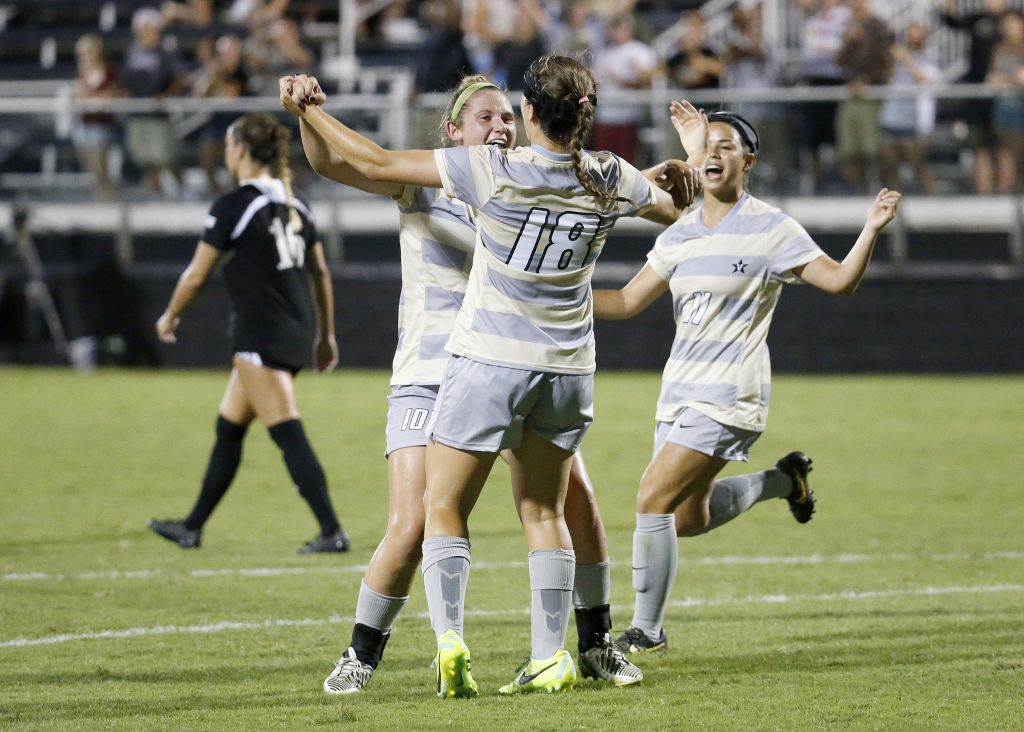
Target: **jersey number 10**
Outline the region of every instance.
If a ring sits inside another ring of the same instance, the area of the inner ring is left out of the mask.
[[[283,270],[297,267],[301,268],[304,264],[305,247],[303,239],[295,234],[290,223],[282,224],[281,220],[275,217],[272,221],[270,230],[275,239],[276,247],[278,251],[279,261],[276,269]]]
[[[583,267],[590,252],[590,246],[598,234],[602,221],[601,216],[595,213],[564,211],[558,215],[553,224],[549,226],[550,210],[534,206],[530,210],[505,263],[511,267],[537,273],[554,273]],[[546,242],[542,242],[546,229],[548,233]]]

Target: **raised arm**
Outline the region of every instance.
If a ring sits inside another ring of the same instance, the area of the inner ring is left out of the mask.
[[[879,232],[896,216],[901,196],[898,192],[883,188],[877,195],[868,212],[866,223],[854,245],[840,264],[827,255],[819,257],[806,265],[793,269],[794,273],[807,283],[833,294],[850,295],[854,293],[861,281],[872,256]]]
[[[156,329],[159,339],[166,343],[176,343],[176,330],[180,322],[180,315],[194,300],[201,290],[221,255],[220,249],[200,240],[190,263],[179,278],[167,307],[156,323]]]
[[[306,259],[306,268],[309,273],[317,319],[317,334],[314,355],[317,370],[323,372],[331,371],[338,363],[338,349],[335,336],[333,286],[322,244],[318,242],[309,249],[309,255]]]
[[[633,317],[644,310],[669,288],[669,284],[648,263],[622,289],[599,289],[593,291],[594,317],[609,320],[621,320]]]
[[[324,98],[316,78],[299,75],[294,77],[285,77],[285,89],[290,82],[292,91],[290,97],[295,106],[291,108],[282,94],[282,106],[296,114],[316,133],[330,150],[368,180],[378,183],[408,184],[435,188],[443,186],[432,150],[417,150],[389,151],[351,129],[327,113],[319,106]]]
[[[659,190],[656,205],[642,216],[658,223],[669,224],[674,223],[678,216],[692,205],[693,200],[700,187],[699,170],[680,160],[666,160],[659,164],[643,171],[642,175],[654,184]],[[661,193],[669,193],[668,201]]]
[[[698,110],[689,102],[685,100],[671,102],[670,107],[671,121],[679,136],[680,141],[687,155],[687,162],[692,166],[698,169],[702,166],[707,154],[708,123],[707,116],[703,109]]]

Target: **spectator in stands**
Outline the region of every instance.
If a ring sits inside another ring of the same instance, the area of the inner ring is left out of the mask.
[[[244,50],[245,64],[250,73],[250,89],[256,94],[277,94],[279,77],[298,68],[308,68],[313,62],[314,56],[312,50],[303,43],[299,27],[295,21],[287,18],[275,18],[272,13],[263,12],[267,20],[251,26],[251,34],[245,43]]]
[[[1018,170],[1024,155],[1024,15],[1016,11],[1004,13],[1000,21],[1000,39],[993,51],[988,78],[988,82],[1003,88],[1002,93],[994,100],[993,115],[994,127],[999,144],[997,155],[999,173],[997,189],[1001,193],[1012,193],[1020,190]]]
[[[673,86],[688,89],[700,89],[717,88],[725,68],[725,64],[719,53],[707,40],[704,18],[699,10],[685,12],[685,22],[677,45],[667,57],[665,64],[669,81]]]
[[[213,55],[200,69],[193,84],[193,95],[198,97],[221,98],[236,98],[248,95],[248,77],[242,63],[242,42],[236,35],[224,35],[217,39]],[[217,178],[218,171],[223,170],[224,141],[227,130],[238,115],[238,111],[219,111],[213,113],[209,121],[199,132],[198,162],[206,175],[209,192],[219,194],[222,188]]]
[[[805,16],[803,42],[804,83],[812,87],[835,87],[843,84],[844,75],[836,60],[850,19],[850,10],[843,0],[795,0]],[[824,179],[823,147],[834,145],[837,101],[809,102],[802,106],[802,121],[800,138],[810,155],[810,166],[802,166],[811,170],[814,184],[819,184]]]
[[[163,20],[161,13],[154,8],[144,7],[136,11],[132,19],[133,43],[128,50],[123,66],[124,86],[133,97],[161,100],[184,93],[187,89],[188,75],[184,61],[177,55],[162,46]],[[170,171],[180,184],[180,174],[175,157],[174,142],[171,121],[166,113],[157,111],[129,116],[126,126],[126,143],[131,160],[142,169],[144,187],[153,192],[161,191],[160,173],[165,170]]]
[[[465,41],[473,66],[474,72],[487,75],[500,86],[505,84],[507,79],[495,73],[495,48],[512,39],[512,33],[518,15],[521,11],[517,0],[467,0],[463,17],[463,28],[465,35]]]
[[[72,132],[72,139],[82,169],[89,172],[95,179],[100,195],[107,199],[115,197],[115,190],[108,173],[108,159],[111,148],[117,141],[119,130],[114,116],[108,113],[92,111],[83,113],[79,118]],[[124,92],[118,83],[114,67],[105,61],[102,40],[98,34],[88,34],[79,38],[75,46],[75,54],[78,68],[73,93],[75,100],[97,99],[123,96]]]
[[[178,24],[200,28],[208,28],[214,21],[213,0],[185,0],[179,3],[172,0],[165,0],[160,7],[165,23],[169,24]]]
[[[876,182],[881,145],[879,119],[881,100],[865,98],[864,86],[886,84],[891,76],[893,39],[890,27],[871,13],[870,0],[850,0],[851,16],[837,60],[847,79],[847,96],[839,102],[836,117],[836,140],[841,172],[845,182],[859,192],[867,192]]]
[[[455,87],[470,70],[472,63],[464,43],[464,34],[462,28],[462,16],[460,0],[433,0],[423,5],[423,17],[427,26],[433,30],[420,52],[417,64],[416,86],[417,92],[441,92]]]
[[[590,149],[611,151],[628,160],[635,162],[640,125],[643,120],[644,111],[641,105],[614,103],[606,93],[622,90],[649,88],[652,80],[659,70],[656,53],[650,46],[635,39],[634,34],[635,28],[632,16],[622,15],[614,18],[609,22],[605,46],[596,53],[593,65],[593,72],[600,82],[601,103],[597,105]]]
[[[508,89],[515,91],[522,91],[524,74],[535,59],[546,54],[547,48],[541,29],[547,25],[547,17],[537,0],[519,0],[520,11],[517,16],[509,39],[494,48],[495,58],[494,73],[497,78],[504,78]]]
[[[591,61],[604,44],[605,30],[604,21],[593,12],[591,0],[572,0],[567,5],[561,18],[548,25],[547,41],[550,52]]]
[[[883,184],[894,188],[900,182],[900,167],[907,163],[913,171],[913,177],[909,184],[912,189],[916,187],[928,193],[935,193],[935,182],[927,164],[928,137],[934,129],[936,116],[936,102],[933,94],[921,92],[913,96],[889,96],[883,103],[880,114],[883,144],[882,164]],[[928,43],[928,31],[921,23],[911,22],[904,30],[904,42],[893,46],[893,72],[889,82],[890,86],[908,88],[926,86],[940,79],[936,49]]]
[[[731,15],[731,24],[726,36],[725,72],[722,78],[724,87],[735,89],[771,89],[779,85],[779,75],[763,37],[762,5],[759,3],[751,8],[735,7]],[[758,179],[775,185],[794,167],[791,161],[791,134],[787,124],[786,106],[771,102],[744,102],[733,106],[757,128],[764,144],[758,167]]]
[[[1007,9],[1007,0],[985,0],[985,9],[980,11],[954,15],[955,0],[946,0],[939,17],[946,26],[968,32],[970,42],[968,69],[959,81],[971,84],[980,84],[985,82],[989,73],[993,49],[999,38],[999,20]],[[963,109],[963,116],[968,125],[968,142],[972,149],[974,161],[974,181],[975,191],[980,194],[993,193],[995,186],[995,137],[992,126],[992,100],[972,99],[966,102]]]

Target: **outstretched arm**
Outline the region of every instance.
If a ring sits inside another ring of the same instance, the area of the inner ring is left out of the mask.
[[[669,288],[669,283],[660,276],[648,263],[627,284],[619,290],[601,289],[593,291],[594,317],[610,320],[621,320],[633,317],[644,310]]]
[[[866,223],[854,245],[840,264],[827,255],[822,256],[803,266],[793,269],[794,273],[806,282],[832,294],[850,295],[854,293],[861,281],[872,256],[878,234],[897,214],[901,196],[899,192],[883,188],[877,195],[868,212]]]
[[[389,151],[351,129],[327,113],[319,106],[325,98],[315,77],[298,76],[284,78],[285,88],[290,82],[292,91],[290,97],[295,109],[288,104],[282,93],[282,105],[288,110],[298,114],[305,124],[315,131],[329,149],[369,181],[380,183],[406,184],[437,188],[442,186],[442,181],[436,165],[433,150],[417,150]]]
[[[330,272],[326,262],[322,244],[318,242],[309,249],[306,264],[313,290],[313,298],[317,319],[317,335],[314,354],[317,371],[327,372],[333,369],[338,361],[338,349],[335,336],[333,288]]]
[[[176,330],[180,322],[180,315],[194,300],[206,282],[221,254],[220,250],[202,240],[197,246],[192,260],[179,278],[167,307],[156,323],[156,329],[159,339],[166,343],[176,343]]]
[[[691,206],[694,198],[700,187],[699,171],[683,161],[674,159],[665,161],[641,172],[643,176],[660,188],[656,205],[642,216],[657,223],[672,224],[687,209]],[[667,201],[660,191],[666,192],[670,195]]]

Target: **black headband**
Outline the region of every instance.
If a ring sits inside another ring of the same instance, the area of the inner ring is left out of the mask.
[[[759,150],[759,137],[757,132],[753,125],[740,115],[726,111],[717,111],[707,115],[708,122],[723,122],[729,124],[739,132],[742,140],[751,153],[757,154]]]

